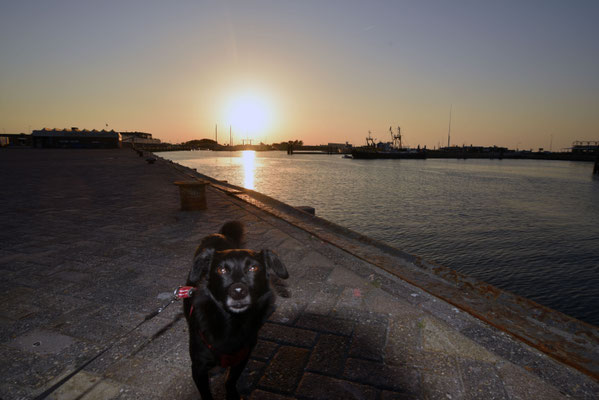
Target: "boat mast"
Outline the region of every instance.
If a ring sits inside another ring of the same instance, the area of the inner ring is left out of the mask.
[[[449,122],[448,139],[448,144],[447,146],[449,149],[450,145],[450,139],[451,127],[452,109],[452,105],[450,105],[450,115]]]

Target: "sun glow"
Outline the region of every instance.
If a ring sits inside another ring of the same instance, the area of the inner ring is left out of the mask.
[[[269,128],[272,122],[272,108],[266,98],[255,93],[247,92],[234,97],[229,103],[226,112],[228,120],[234,131],[236,131],[244,138],[256,139],[259,135],[264,135]]]

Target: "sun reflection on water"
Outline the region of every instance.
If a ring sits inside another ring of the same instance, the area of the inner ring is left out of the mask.
[[[255,190],[254,184],[255,172],[255,161],[256,155],[255,151],[247,150],[242,152],[241,156],[244,173],[244,187],[250,189]]]

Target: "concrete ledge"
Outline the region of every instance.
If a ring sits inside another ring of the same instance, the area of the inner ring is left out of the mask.
[[[557,360],[599,380],[599,328],[527,299],[516,295],[443,266],[432,263],[321,218],[311,215],[261,193],[222,182],[177,164],[172,164],[178,169],[190,175],[210,181],[213,187],[271,214],[333,245],[414,285],[549,355]]]

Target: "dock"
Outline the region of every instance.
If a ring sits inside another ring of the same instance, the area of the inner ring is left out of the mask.
[[[130,149],[0,149],[0,268],[1,272],[0,399],[34,399],[46,393],[48,399],[199,399],[199,395],[191,377],[187,326],[180,317],[182,304],[177,301],[149,320],[145,319],[169,303],[173,289],[184,284],[196,246],[204,236],[215,232],[226,222],[235,219],[246,224],[246,248],[275,250],[288,268],[290,298],[277,298],[278,308],[260,331],[259,342],[238,385],[241,393],[251,399],[592,399],[599,398],[599,328],[401,251],[256,192],[223,183],[155,155],[153,164]],[[181,211],[177,181],[202,178],[212,182],[206,189],[207,209],[199,211]],[[211,386],[216,399],[224,399],[224,371],[218,368],[212,371]]]

